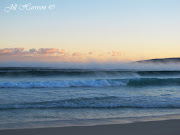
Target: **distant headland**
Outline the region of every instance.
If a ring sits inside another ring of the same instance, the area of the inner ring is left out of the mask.
[[[180,63],[180,57],[176,58],[169,58],[155,59],[151,59],[147,60],[135,61],[138,63],[164,63],[162,64],[171,63]]]

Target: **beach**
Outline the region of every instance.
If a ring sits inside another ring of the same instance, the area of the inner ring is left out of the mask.
[[[0,51],[0,135],[180,135],[180,37],[179,39],[180,23],[180,0],[168,0],[164,1],[152,0],[76,0],[38,0],[12,0],[0,0],[1,19],[0,26],[1,30]]]
[[[116,124],[108,125],[88,126],[79,126],[67,127],[51,128],[23,129],[4,130],[0,130],[0,134],[3,135],[62,135],[70,135],[74,134],[81,135],[119,135],[123,134],[121,135],[179,135],[180,133],[180,120],[165,120],[161,121],[155,121],[143,122],[139,122],[127,124]]]

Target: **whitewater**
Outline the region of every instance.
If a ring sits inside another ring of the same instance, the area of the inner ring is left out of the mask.
[[[0,69],[0,128],[4,129],[5,128],[14,127],[21,128],[23,122],[28,123],[26,127],[30,128],[31,127],[29,123],[36,121],[38,123],[37,127],[43,127],[44,122],[60,121],[62,126],[69,126],[68,121],[74,121],[74,123],[81,121],[88,121],[85,125],[89,123],[93,120],[101,120],[105,121],[115,119],[120,121],[130,119],[128,118],[133,118],[133,120],[141,118],[153,118],[180,115],[180,70],[150,70],[142,69],[144,70],[132,69],[71,69],[49,68],[44,67],[34,68],[33,67],[27,68],[20,67],[18,68],[8,68],[4,67]]]

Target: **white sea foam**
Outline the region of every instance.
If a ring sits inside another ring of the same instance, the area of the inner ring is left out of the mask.
[[[179,86],[180,84],[180,78],[133,78],[131,79],[103,79],[85,80],[73,80],[49,81],[17,81],[0,82],[0,88],[52,88],[77,87],[110,87],[129,86],[163,86],[167,85],[172,86],[172,85]]]
[[[127,85],[127,81],[122,81],[102,80],[74,80],[72,81],[40,81],[36,82],[30,81],[14,82],[0,82],[0,87],[3,88],[52,88],[69,87],[104,87],[119,86],[123,86]]]

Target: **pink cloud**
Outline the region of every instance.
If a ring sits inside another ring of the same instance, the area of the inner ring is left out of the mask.
[[[17,55],[22,53],[24,49],[25,48],[3,48],[5,49],[0,49],[0,54],[3,55],[3,54],[6,55],[6,54],[9,55]]]
[[[48,54],[52,54],[60,52],[59,51],[59,49],[53,48],[41,48],[37,51],[41,54],[46,54],[44,55]]]
[[[122,54],[120,52],[112,51],[112,56],[120,56]]]
[[[57,53],[61,54],[65,54],[66,50],[65,52],[65,49],[63,49],[59,52]]]
[[[33,48],[29,50],[29,53],[33,54],[39,52],[35,49]]]
[[[92,51],[90,51],[89,54],[92,55],[95,53]]]
[[[17,54],[21,53],[24,49],[25,48],[14,48],[14,53]]]
[[[71,55],[74,56],[81,56],[81,53],[75,52]]]
[[[13,48],[3,48],[5,49],[0,49],[0,54],[11,54],[15,51],[14,50]]]

